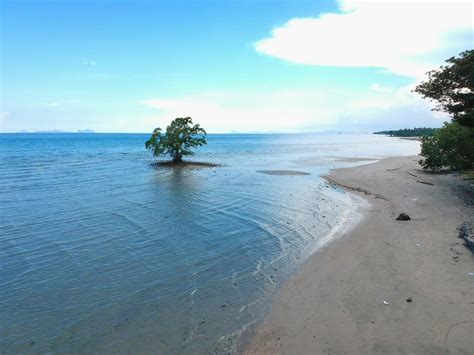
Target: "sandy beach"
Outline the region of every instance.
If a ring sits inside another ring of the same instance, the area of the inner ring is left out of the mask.
[[[361,212],[366,216],[356,227],[309,258],[295,275],[287,281],[278,293],[268,316],[243,350],[245,354],[364,354],[383,353],[410,354],[466,354],[474,352],[474,275],[474,256],[457,236],[457,227],[464,221],[474,222],[474,211],[472,182],[452,174],[429,174],[420,170],[416,156],[384,159],[380,162],[354,168],[334,170],[327,179],[366,199],[371,205]],[[412,218],[408,221],[397,221],[396,217],[401,213],[406,213]]]

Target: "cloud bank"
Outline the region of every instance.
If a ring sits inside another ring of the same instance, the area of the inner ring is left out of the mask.
[[[256,42],[255,47],[258,52],[294,63],[343,67],[377,67],[386,69],[391,73],[419,78],[427,71],[441,64],[443,60],[464,50],[473,48],[473,2],[469,0],[441,0],[437,1],[419,0],[415,1],[405,0],[339,0],[340,13],[323,14],[316,18],[294,18],[282,26],[273,29],[271,37]]]
[[[229,132],[233,131],[246,132],[301,132],[330,130],[357,131],[367,131],[397,127],[438,126],[447,118],[443,116],[433,117],[429,103],[412,94],[409,87],[397,89],[374,84],[367,91],[359,92],[345,89],[335,90],[293,90],[249,93],[233,92],[204,93],[196,95],[171,98],[158,98],[143,100],[140,104],[158,111],[144,121],[145,131],[151,131],[156,126],[164,127],[175,117],[192,116],[195,121],[214,132]]]

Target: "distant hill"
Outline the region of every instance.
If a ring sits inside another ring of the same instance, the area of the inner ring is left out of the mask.
[[[429,136],[433,136],[434,134],[438,129],[439,128],[435,128],[419,127],[421,128],[405,129],[394,130],[384,131],[375,132],[372,134],[390,135],[388,136],[399,137],[414,137]]]

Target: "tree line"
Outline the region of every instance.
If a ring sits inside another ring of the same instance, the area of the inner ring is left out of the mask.
[[[436,128],[420,127],[418,128],[393,130],[383,131],[374,132],[374,134],[387,135],[391,136],[392,137],[416,137],[429,136],[433,136],[438,129]]]

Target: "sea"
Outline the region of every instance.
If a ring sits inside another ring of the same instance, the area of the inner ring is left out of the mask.
[[[271,306],[272,297],[305,259],[359,218],[357,205],[364,203],[350,193],[329,184],[321,176],[336,168],[372,163],[384,157],[419,154],[419,142],[370,134],[327,133],[307,134],[209,134],[207,145],[198,150],[189,160],[219,164],[209,168],[174,168],[153,166],[155,159],[143,146],[149,134],[0,134],[0,353],[145,353],[168,354],[229,354],[239,348],[243,334],[259,324]]]

